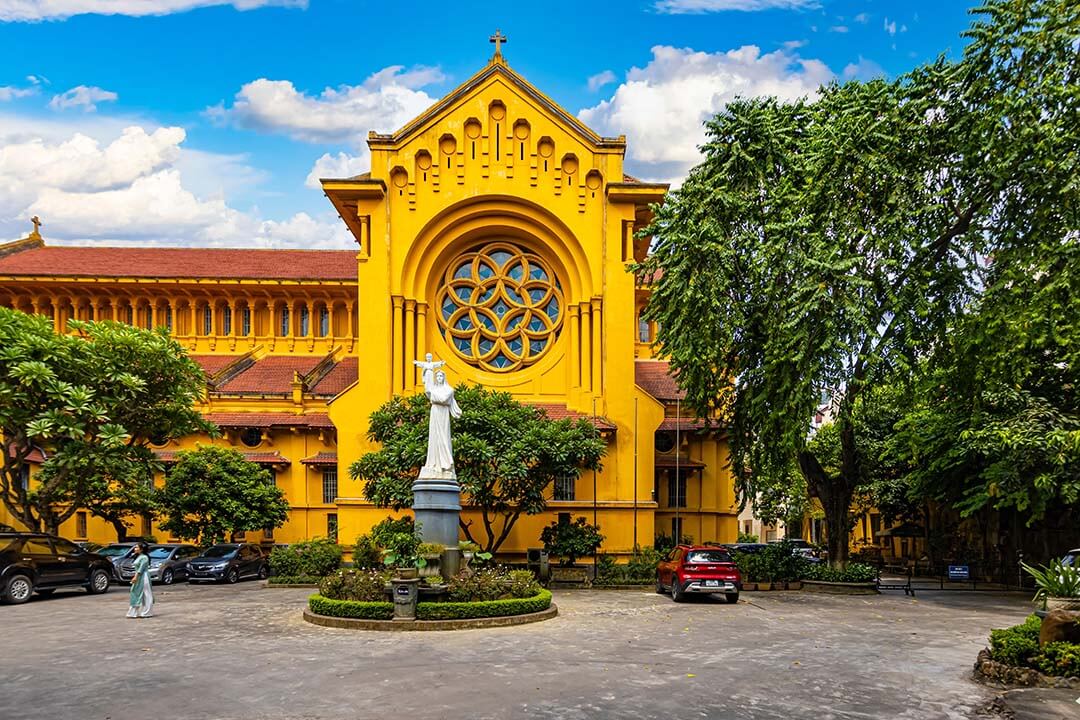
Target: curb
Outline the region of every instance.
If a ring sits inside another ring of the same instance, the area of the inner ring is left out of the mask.
[[[439,631],[477,629],[497,627],[505,627],[533,623],[551,619],[557,616],[558,608],[553,602],[550,607],[540,612],[519,615],[484,618],[475,618],[451,620],[418,620],[406,621],[384,620],[373,620],[333,617],[315,614],[306,608],[303,612],[303,617],[306,622],[325,627],[353,630],[384,631]]]
[[[832,594],[853,595],[876,595],[880,593],[875,582],[859,583],[848,583],[820,581],[802,580],[802,591]]]

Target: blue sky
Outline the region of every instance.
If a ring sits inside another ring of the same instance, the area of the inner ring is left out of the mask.
[[[493,51],[487,37],[498,27],[511,39],[503,51],[512,67],[603,134],[628,134],[628,171],[650,179],[677,181],[695,161],[701,121],[736,94],[804,95],[831,78],[897,75],[942,53],[958,54],[973,2],[840,0],[651,0],[597,3],[375,3],[341,0],[0,0],[0,234],[0,239],[22,236],[32,214],[40,214],[49,241],[249,246],[346,247],[349,240],[313,182],[315,177],[357,173],[366,168],[366,130],[392,131],[482,66]]]

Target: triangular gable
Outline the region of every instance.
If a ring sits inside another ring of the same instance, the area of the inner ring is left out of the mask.
[[[495,56],[486,66],[392,135],[369,132],[368,143],[373,150],[377,148],[399,147],[411,137],[436,124],[492,77],[498,76],[534,102],[537,107],[547,112],[585,143],[598,148],[624,148],[626,143],[624,135],[614,138],[600,136],[510,68],[500,56]]]

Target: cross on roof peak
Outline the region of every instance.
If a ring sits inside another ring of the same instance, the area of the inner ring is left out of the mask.
[[[508,43],[508,38],[502,34],[500,29],[497,29],[495,33],[489,37],[489,42],[494,43],[495,45],[495,57],[501,57],[501,43]]]

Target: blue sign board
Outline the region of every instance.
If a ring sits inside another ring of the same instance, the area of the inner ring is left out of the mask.
[[[948,579],[951,581],[966,581],[970,579],[969,566],[967,565],[948,565]]]

